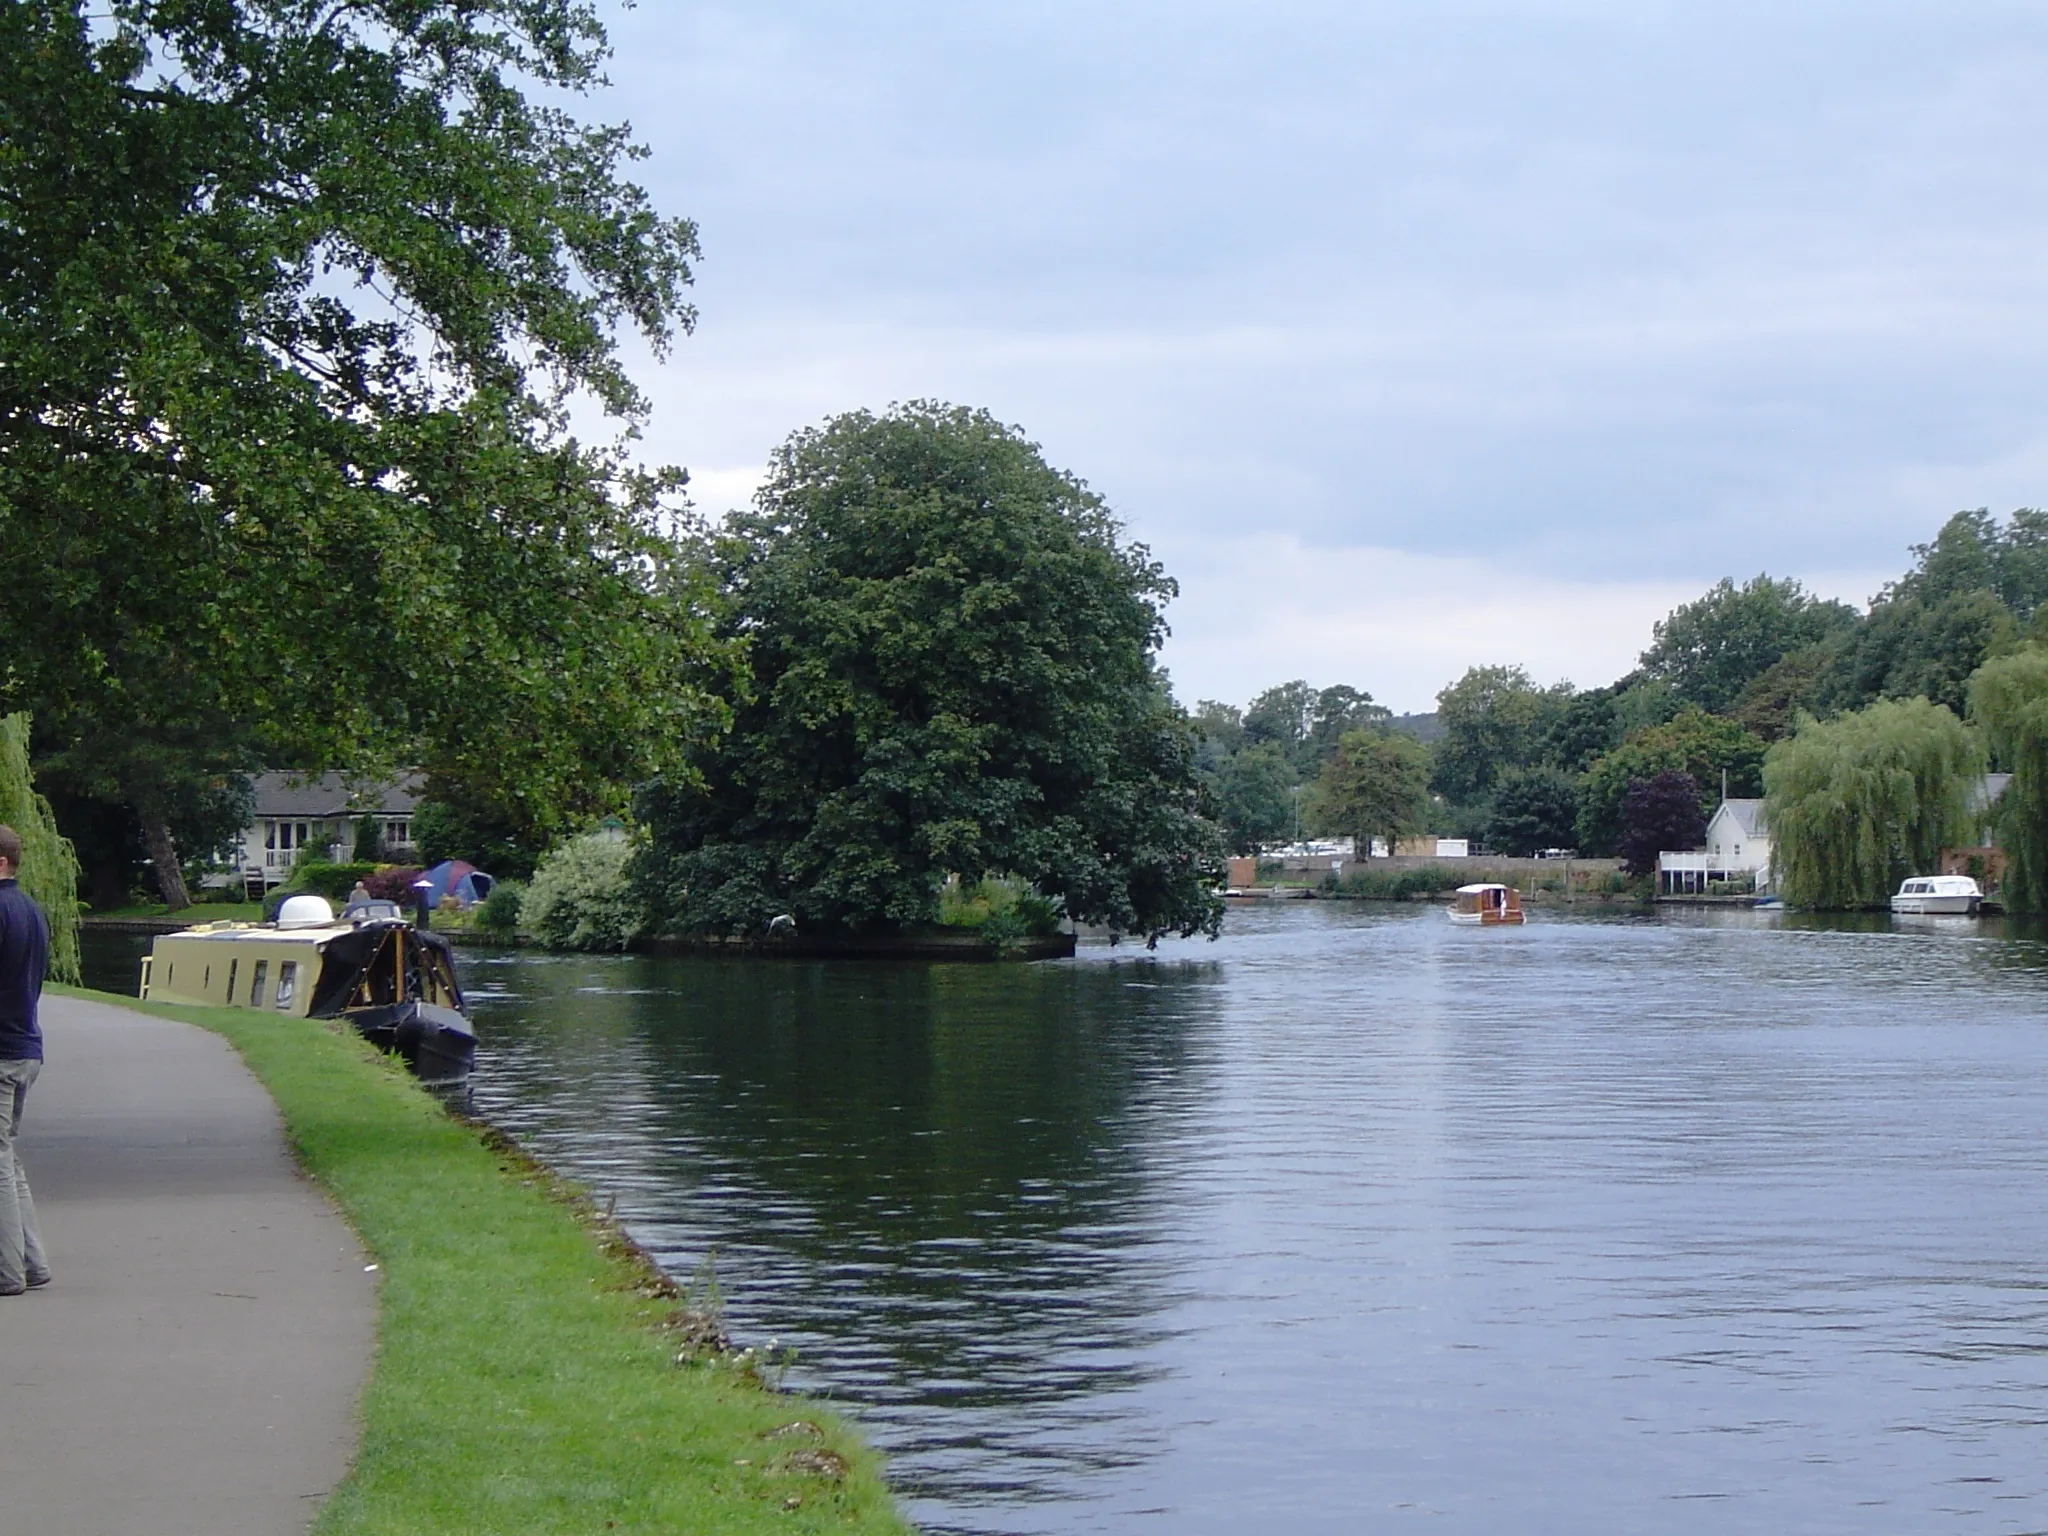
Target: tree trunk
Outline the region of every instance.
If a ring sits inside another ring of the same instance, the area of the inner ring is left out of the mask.
[[[169,911],[176,912],[191,905],[174,843],[164,816],[155,806],[144,807],[138,806],[137,811],[144,839],[156,873],[159,889]]]

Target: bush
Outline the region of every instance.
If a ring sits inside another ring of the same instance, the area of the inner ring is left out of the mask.
[[[409,908],[416,899],[411,887],[424,871],[417,866],[382,866],[363,879],[369,894],[376,899],[392,901]]]
[[[1048,936],[1058,931],[1059,913],[1055,904],[1015,877],[984,878],[974,883],[953,882],[940,891],[937,920],[941,926],[973,930],[999,946],[1022,938]]]
[[[525,887],[516,881],[502,880],[494,883],[490,893],[477,908],[476,921],[481,928],[494,934],[509,935],[516,931],[520,919]]]
[[[643,908],[629,885],[628,870],[635,851],[631,840],[599,832],[574,839],[559,846],[542,861],[519,905],[528,928],[546,947],[592,951],[623,951],[645,925]]]
[[[345,902],[357,882],[369,880],[377,872],[377,865],[371,862],[332,863],[322,860],[309,860],[295,865],[287,887],[291,894],[307,893],[318,894],[335,903]]]

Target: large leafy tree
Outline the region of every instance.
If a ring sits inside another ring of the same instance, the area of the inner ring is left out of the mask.
[[[1340,738],[1337,751],[1324,767],[1315,789],[1314,806],[1317,823],[1325,830],[1354,837],[1361,855],[1375,837],[1384,839],[1390,851],[1400,836],[1422,828],[1427,812],[1428,749],[1409,735],[1356,728]]]
[[[1291,762],[1277,743],[1264,742],[1246,747],[1222,760],[1212,777],[1211,792],[1216,814],[1233,854],[1255,853],[1262,845],[1279,841],[1295,830],[1298,777]]]
[[[1078,479],[1047,466],[1032,443],[983,412],[919,402],[877,416],[858,411],[796,435],[777,452],[753,513],[735,519],[719,550],[731,633],[747,644],[752,684],[723,746],[704,757],[700,782],[663,779],[641,801],[652,838],[639,877],[658,921],[671,930],[756,932],[785,910],[806,924],[848,928],[928,922],[946,877],[1018,876],[1061,903],[1074,919],[1145,937],[1215,930],[1220,920],[1221,836],[1198,813],[1192,730],[1153,663],[1173,582]]]
[[[1496,784],[1485,839],[1500,851],[1514,857],[1526,857],[1545,849],[1573,844],[1578,807],[1578,784],[1572,776],[1551,766],[1509,770]]]
[[[566,412],[579,397],[628,422],[644,405],[619,362],[614,331],[633,325],[658,349],[687,324],[692,226],[659,216],[620,169],[635,150],[619,129],[581,124],[558,105],[599,83],[605,41],[590,9],[574,0],[364,0],[354,3],[23,0],[0,8],[0,549],[13,597],[0,608],[0,706],[31,705],[53,750],[89,754],[96,740],[137,744],[119,791],[144,816],[153,847],[171,839],[148,782],[192,782],[230,745],[299,768],[422,760],[438,779],[546,827],[616,796],[616,782],[669,763],[717,714],[700,667],[710,653],[689,568],[670,522],[678,480],[569,437]]]
[[[1651,779],[1668,770],[1688,774],[1699,788],[1703,812],[1719,801],[1724,779],[1729,795],[1752,796],[1761,793],[1761,771],[1766,749],[1764,741],[1733,720],[1688,707],[1665,723],[1634,731],[1615,749],[1596,760],[1579,783],[1578,846],[1587,853],[1602,854],[1617,850],[1625,827],[1624,808],[1631,782]]]
[[[1511,768],[1531,766],[1543,760],[1551,735],[1568,708],[1574,691],[1567,682],[1548,689],[1539,688],[1523,668],[1516,666],[1474,667],[1438,694],[1436,712],[1443,734],[1435,745],[1433,785],[1455,804],[1479,801],[1491,793],[1496,778]]]
[[[1970,792],[1980,768],[1976,745],[1961,721],[1948,708],[1918,699],[1882,701],[1823,723],[1805,719],[1795,733],[1772,746],[1764,766],[1766,814],[1773,842],[1773,864],[1780,889],[1788,901],[1817,909],[1881,906],[1903,876],[1936,870],[1941,850],[1967,837],[1970,825]]]
[[[1972,718],[1983,729],[1993,761],[2014,774],[1993,813],[1999,840],[2007,859],[2003,895],[2008,905],[2022,911],[2048,910],[2048,650],[2031,645],[1986,663],[1971,681],[1969,692]]]
[[[1647,677],[1667,681],[1680,699],[1713,713],[1730,707],[1747,683],[1789,653],[1814,644],[1856,624],[1857,615],[1850,606],[1810,595],[1798,581],[1759,575],[1738,587],[1726,578],[1695,601],[1681,606],[1655,627],[1653,645],[1640,658]]]

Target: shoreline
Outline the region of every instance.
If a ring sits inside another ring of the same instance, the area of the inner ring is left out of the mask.
[[[52,987],[57,992],[200,1026],[226,1039],[273,1100],[298,1163],[338,1209],[381,1269],[374,1362],[355,1414],[361,1433],[351,1470],[312,1525],[323,1536],[395,1531],[431,1536],[495,1529],[538,1533],[604,1531],[736,1533],[826,1530],[896,1536],[906,1532],[876,1456],[847,1420],[813,1400],[777,1391],[766,1378],[775,1363],[726,1339],[715,1301],[672,1279],[591,1196],[485,1119],[454,1114],[346,1027],[237,1009],[156,1005],[109,993]]]

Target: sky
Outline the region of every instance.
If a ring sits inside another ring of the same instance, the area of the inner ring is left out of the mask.
[[[652,404],[642,451],[690,469],[698,508],[714,516],[747,502],[776,443],[841,411],[924,397],[987,407],[1100,492],[1181,583],[1164,657],[1181,698],[1240,701],[1275,681],[1348,682],[1397,710],[1421,710],[1468,666],[1504,662],[1595,687],[1632,667],[1656,620],[1724,576],[1795,576],[1823,594],[1864,603],[1957,508],[2040,505],[2048,492],[2048,9],[1994,4],[1398,4],[820,4],[599,3],[615,45],[610,88],[580,110],[630,126],[652,153],[636,170],[663,210],[698,222],[697,330],[660,360],[628,348]]]

